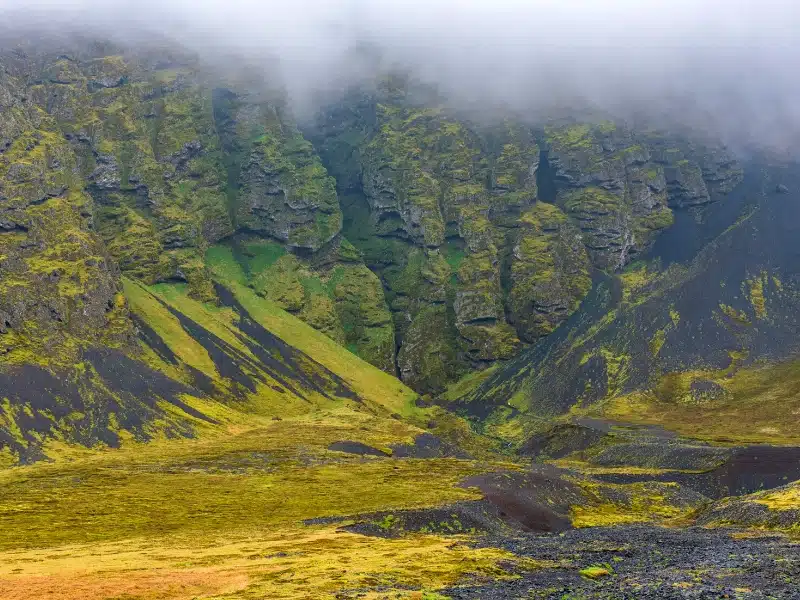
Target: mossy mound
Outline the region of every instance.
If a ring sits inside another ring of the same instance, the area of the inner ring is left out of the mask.
[[[782,532],[790,534],[794,537],[800,535],[800,483],[795,482],[779,488],[738,497],[726,498],[716,503],[700,515],[698,523],[707,527],[741,527]]]

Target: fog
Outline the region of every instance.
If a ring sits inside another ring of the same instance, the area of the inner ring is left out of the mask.
[[[422,81],[437,85],[453,105],[492,112],[514,111],[526,115],[545,115],[581,108],[610,112],[617,117],[680,124],[711,134],[738,148],[800,149],[800,109],[797,67],[800,56],[800,11],[793,0],[193,0],[0,0],[0,19],[11,31],[42,30],[101,36],[134,44],[145,44],[156,35],[166,36],[192,49],[211,62],[234,69],[246,66],[272,85],[285,89],[298,116],[306,116],[353,84],[365,83],[392,67],[406,69]]]

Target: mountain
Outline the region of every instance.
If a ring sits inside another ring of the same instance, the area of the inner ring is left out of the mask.
[[[735,154],[713,139],[595,113],[547,118],[457,110],[440,92],[396,71],[346,93],[300,124],[279,85],[239,66],[220,67],[171,44],[130,47],[102,41],[37,39],[6,43],[0,51],[0,533],[0,598],[662,598],[717,597],[792,598],[797,589],[797,523],[800,444],[793,426],[800,408],[798,356],[800,179],[796,165],[767,156]]]

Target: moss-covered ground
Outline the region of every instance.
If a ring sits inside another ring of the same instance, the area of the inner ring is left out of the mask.
[[[4,470],[0,495],[0,598],[331,598],[377,587],[386,590],[379,597],[413,597],[413,591],[431,590],[456,583],[463,575],[504,576],[497,562],[514,557],[500,550],[470,548],[459,538],[416,535],[393,541],[336,531],[338,525],[303,525],[304,520],[374,511],[433,506],[476,497],[476,492],[454,486],[461,479],[492,466],[454,458],[425,460],[361,457],[325,450],[331,442],[342,439],[357,440],[380,447],[408,439],[414,429],[397,420],[344,412],[279,420],[253,417],[193,440],[169,440],[108,451],[64,449],[56,463]]]
[[[725,369],[718,371],[699,371],[668,374],[662,377],[652,392],[637,392],[616,397],[589,410],[592,414],[618,421],[650,425],[658,425],[686,436],[722,443],[766,443],[784,445],[800,444],[800,434],[795,426],[800,409],[800,366],[795,360],[776,364],[757,365],[738,369]],[[699,394],[693,392],[698,382],[710,382],[716,385],[710,388],[714,393]]]

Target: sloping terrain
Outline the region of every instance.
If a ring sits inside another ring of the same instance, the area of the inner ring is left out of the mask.
[[[795,165],[739,161],[718,144],[596,118],[528,123],[519,115],[489,122],[452,111],[437,93],[395,73],[327,108],[301,131],[280,93],[245,72],[218,72],[181,49],[55,39],[15,42],[0,50],[0,567],[1,599],[394,598],[796,598],[800,583],[798,528],[800,369],[798,362],[800,178]]]
[[[566,326],[489,375],[473,391],[458,400],[460,407],[485,417],[494,411],[525,422],[528,414],[534,430],[536,418],[581,415],[635,423],[659,425],[676,432],[712,440],[796,443],[796,432],[791,425],[796,410],[798,302],[797,282],[798,254],[796,243],[799,204],[796,167],[763,168],[755,164],[743,184],[724,200],[696,216],[678,213],[681,218],[656,244],[652,252],[617,275],[599,275],[595,287]]]

